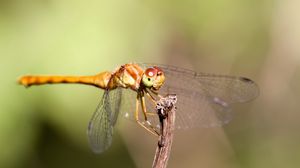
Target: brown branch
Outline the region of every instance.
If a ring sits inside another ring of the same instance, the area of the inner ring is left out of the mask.
[[[155,155],[152,167],[155,168],[166,168],[170,154],[173,138],[173,131],[175,127],[175,114],[176,108],[175,106],[177,99],[176,95],[166,95],[168,96],[162,98],[158,101],[156,106],[156,110],[159,116],[161,128],[161,135],[159,136],[158,145],[156,149]]]

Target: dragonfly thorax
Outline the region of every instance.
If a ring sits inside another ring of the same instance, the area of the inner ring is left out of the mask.
[[[108,89],[113,89],[117,87],[129,88],[136,91],[140,88],[140,85],[141,81],[144,71],[141,67],[136,64],[127,64],[120,66],[112,75],[111,79],[108,85]]]

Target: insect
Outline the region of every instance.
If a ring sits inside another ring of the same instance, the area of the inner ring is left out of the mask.
[[[91,85],[104,90],[104,94],[89,123],[88,128],[88,137],[92,150],[96,153],[100,153],[106,150],[111,144],[112,140],[113,129],[119,115],[135,120],[138,124],[152,134],[156,135],[160,134],[159,130],[158,117],[154,110],[157,100],[167,93],[174,93],[178,96],[177,105],[177,110],[176,129],[187,129],[197,127],[210,127],[221,126],[228,123],[232,117],[231,108],[233,104],[247,102],[255,98],[260,93],[257,84],[248,78],[213,74],[199,73],[179,67],[163,65],[154,65],[129,63],[119,66],[114,72],[105,71],[93,76],[24,76],[19,79],[19,83],[27,87],[35,85],[62,83],[73,83]]]

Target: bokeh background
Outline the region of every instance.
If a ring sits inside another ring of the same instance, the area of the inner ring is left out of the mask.
[[[300,166],[300,120],[300,23],[299,0],[196,0],[176,1],[125,0],[121,1],[95,0],[0,0],[0,69],[1,77],[0,90],[0,168],[44,167],[48,168],[71,167],[151,167],[157,140],[132,122],[120,119],[115,130],[113,145],[103,155],[94,155],[89,148],[86,135],[87,124],[101,97],[102,91],[92,87],[72,85],[59,85],[34,87],[27,89],[16,84],[16,79],[23,74],[63,74],[86,75],[95,74],[104,70],[112,70],[118,65],[129,62],[148,62],[170,64],[190,68],[196,71],[246,76],[256,81],[260,87],[260,96],[252,102],[236,107],[235,119],[228,125],[222,128],[200,129],[176,132],[169,167],[244,168],[280,168],[284,167],[295,168]]]

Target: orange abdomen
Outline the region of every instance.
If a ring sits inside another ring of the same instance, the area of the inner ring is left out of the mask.
[[[109,83],[110,80],[112,75],[110,72],[102,72],[102,73],[92,76],[24,76],[20,78],[18,82],[23,85],[27,87],[34,85],[50,84],[67,83],[76,83],[81,84],[92,85],[102,89],[111,89]]]

